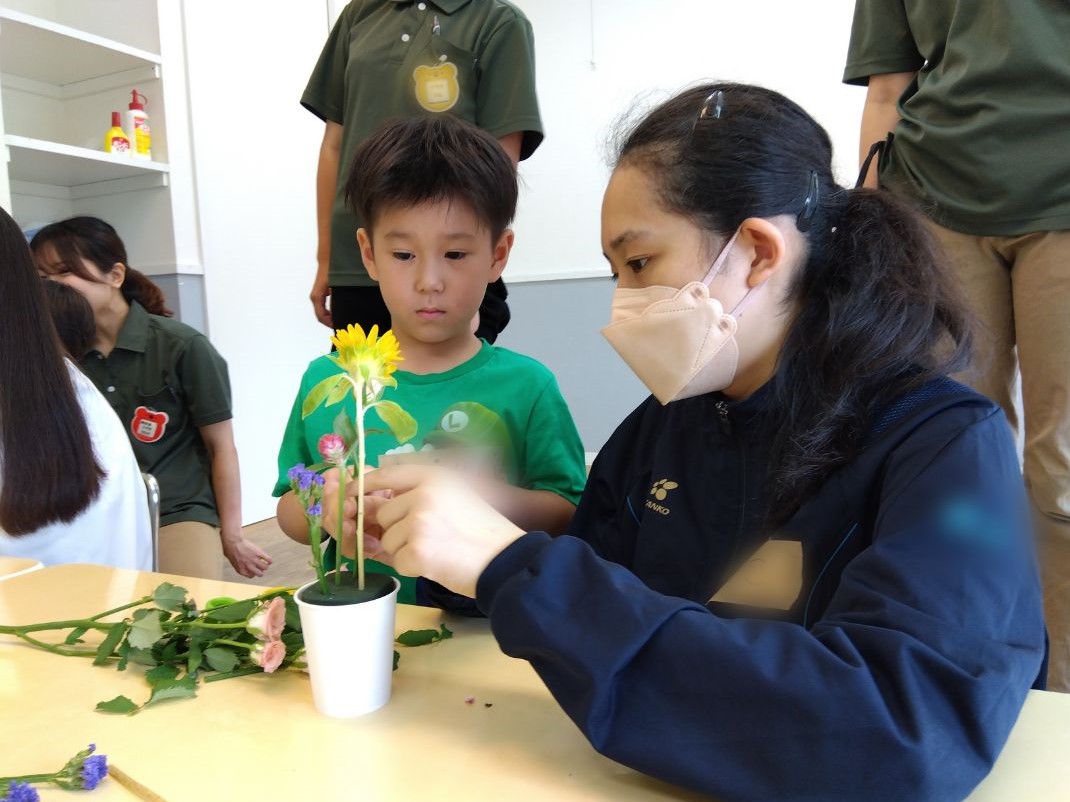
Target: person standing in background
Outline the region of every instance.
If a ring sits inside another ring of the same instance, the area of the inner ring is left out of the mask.
[[[361,222],[344,203],[342,176],[348,176],[357,146],[389,118],[448,112],[478,126],[498,138],[515,165],[535,152],[543,137],[535,86],[534,41],[530,23],[519,9],[504,0],[351,0],[337,20],[301,98],[302,105],[326,123],[317,172],[318,269],[310,296],[318,321],[337,330],[355,322],[367,330],[375,323],[384,331],[390,326],[390,316],[377,285],[368,277],[355,239]],[[504,285],[499,278],[488,290],[480,311],[480,325],[475,334],[492,342],[508,320]]]
[[[982,3],[959,0],[857,0],[844,82],[868,87],[861,127],[861,161],[876,142],[886,142],[879,161],[879,185],[913,202],[929,218],[930,226],[945,249],[981,325],[981,347],[972,372],[960,378],[1000,403],[1017,433],[1015,391],[1019,368],[1022,386],[1025,479],[1036,510],[1036,526],[1051,650],[1049,689],[1070,692],[1070,313],[1070,150],[1066,134],[1070,118],[1070,3],[1047,0],[992,0]],[[876,186],[878,171],[869,171],[867,185]]]

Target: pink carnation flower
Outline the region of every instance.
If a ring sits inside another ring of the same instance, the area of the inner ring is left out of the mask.
[[[253,662],[262,668],[265,673],[271,673],[278,669],[286,655],[285,645],[280,640],[261,642],[249,653]]]
[[[277,596],[265,604],[261,604],[257,610],[248,620],[246,626],[246,630],[261,640],[276,641],[281,637],[285,624],[285,618],[286,612],[285,603],[282,597]]]
[[[327,462],[336,463],[340,461],[344,457],[346,450],[346,446],[342,437],[336,434],[325,434],[318,440],[318,450],[320,454]]]

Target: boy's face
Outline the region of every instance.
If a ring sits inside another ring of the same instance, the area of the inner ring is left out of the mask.
[[[468,205],[462,202],[441,201],[417,206],[388,208],[380,212],[370,239],[367,229],[359,229],[357,236],[364,262],[370,276],[378,282],[385,302],[391,314],[392,328],[402,342],[409,341],[446,346],[472,341],[473,321],[489,284],[499,278],[505,267],[513,240],[513,232],[507,229],[495,243]]]

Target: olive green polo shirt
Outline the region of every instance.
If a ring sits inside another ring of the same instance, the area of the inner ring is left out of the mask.
[[[536,95],[533,33],[529,22],[520,10],[504,0],[352,0],[344,9],[330,35],[301,98],[301,104],[322,119],[342,124],[343,130],[336,194],[331,214],[330,286],[371,286],[354,237],[361,221],[344,206],[344,188],[357,146],[382,124],[394,118],[447,112],[476,125],[497,138],[520,131],[524,133],[520,159],[528,157],[540,144],[543,134]]]
[[[844,79],[847,84],[867,85],[869,75],[917,71],[917,77],[899,100],[900,117],[892,147],[880,168],[881,184],[911,199],[928,215],[945,227],[975,235],[1015,235],[1038,231],[1070,229],[1070,4],[1064,0],[857,0]]]
[[[220,524],[211,483],[211,467],[199,427],[231,419],[231,397],[226,363],[204,336],[183,323],[148,313],[139,303],[133,301],[112,352],[107,357],[93,349],[81,360],[81,367],[116,411],[130,440],[141,470],[155,475],[161,490],[161,525],[195,520],[215,526]]]

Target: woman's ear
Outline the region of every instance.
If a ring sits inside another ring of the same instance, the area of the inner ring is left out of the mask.
[[[490,278],[488,280],[489,284],[500,278],[505,268],[514,242],[515,236],[512,230],[507,228],[503,231],[498,240],[494,245],[493,252],[493,260]]]
[[[375,259],[370,234],[367,229],[362,227],[357,230],[356,237],[358,245],[364,265],[370,277],[374,280],[378,282],[378,271],[375,263]]]
[[[739,243],[748,255],[749,263],[749,271],[747,282],[748,288],[754,288],[768,280],[785,264],[788,247],[784,233],[773,221],[763,218],[746,218],[740,226]]]
[[[116,262],[111,267],[104,277],[107,284],[115,288],[120,288],[125,280],[127,266],[121,262]]]

